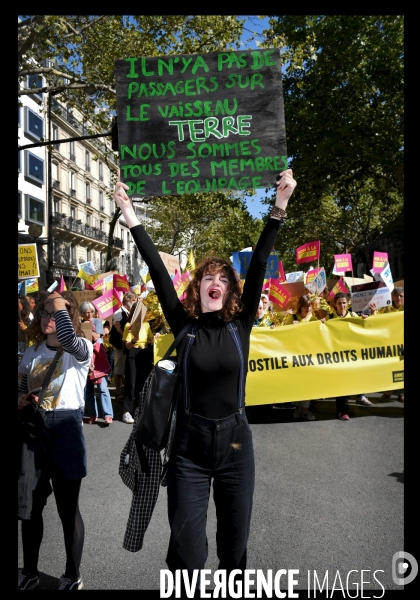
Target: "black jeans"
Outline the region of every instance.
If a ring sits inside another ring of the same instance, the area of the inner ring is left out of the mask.
[[[207,514],[211,482],[213,478],[213,495],[216,507],[217,523],[217,552],[220,569],[225,569],[229,572],[234,569],[246,569],[247,543],[249,535],[255,477],[255,467],[252,434],[244,411],[221,420],[212,420],[193,414],[180,416],[168,469],[168,513],[171,535],[166,561],[170,570],[187,569],[191,575],[194,569],[204,568],[208,553],[206,530]]]
[[[150,372],[153,366],[153,345],[148,345],[145,349],[135,348],[131,348],[126,351],[124,386],[123,413],[128,412],[133,414],[138,405],[139,395]]]
[[[344,397],[336,397],[336,407],[337,413],[340,413],[344,411],[345,407],[347,408],[348,402],[348,397],[346,396],[342,396]]]

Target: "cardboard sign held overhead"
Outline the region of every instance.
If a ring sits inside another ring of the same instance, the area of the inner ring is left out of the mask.
[[[160,257],[161,256],[162,260],[164,263],[167,270],[171,276],[174,275],[176,270],[179,274],[181,271],[180,265],[178,257],[175,256],[164,252],[159,252]]]
[[[119,161],[122,181],[129,186],[128,195],[132,197],[190,194],[224,190],[233,191],[254,188],[273,188],[277,174],[288,167],[281,70],[280,49],[264,49],[153,57],[130,57],[115,61],[118,122]]]
[[[139,334],[140,330],[145,318],[147,310],[146,306],[145,306],[141,300],[137,304],[136,308],[131,321],[130,331],[135,338],[137,338]]]

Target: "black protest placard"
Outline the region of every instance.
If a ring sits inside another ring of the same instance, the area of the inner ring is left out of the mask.
[[[116,61],[116,77],[119,153],[121,178],[129,187],[128,194],[132,197],[174,195],[227,190],[231,191],[273,187],[278,173],[287,168],[287,154],[280,58],[279,49],[268,49],[171,56],[131,58]]]

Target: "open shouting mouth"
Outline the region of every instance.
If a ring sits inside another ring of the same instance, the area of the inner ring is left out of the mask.
[[[211,299],[216,300],[220,299],[222,294],[220,290],[219,289],[211,288],[208,293]]]

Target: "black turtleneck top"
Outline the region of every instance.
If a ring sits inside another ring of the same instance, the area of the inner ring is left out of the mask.
[[[207,313],[202,313],[196,321],[197,330],[196,337],[191,349],[187,365],[191,408],[191,412],[210,419],[222,419],[235,413],[238,405],[238,389],[240,361],[238,352],[225,323],[221,319],[218,311]],[[244,284],[242,297],[243,309],[235,319],[240,336],[247,369],[250,339],[250,335],[259,303],[268,258],[278,233],[280,221],[270,218],[263,230],[252,257]],[[168,272],[157,250],[141,224],[131,228],[132,236],[142,256],[149,268],[149,273],[151,277],[164,314],[175,337],[189,320],[182,304],[179,300]]]

